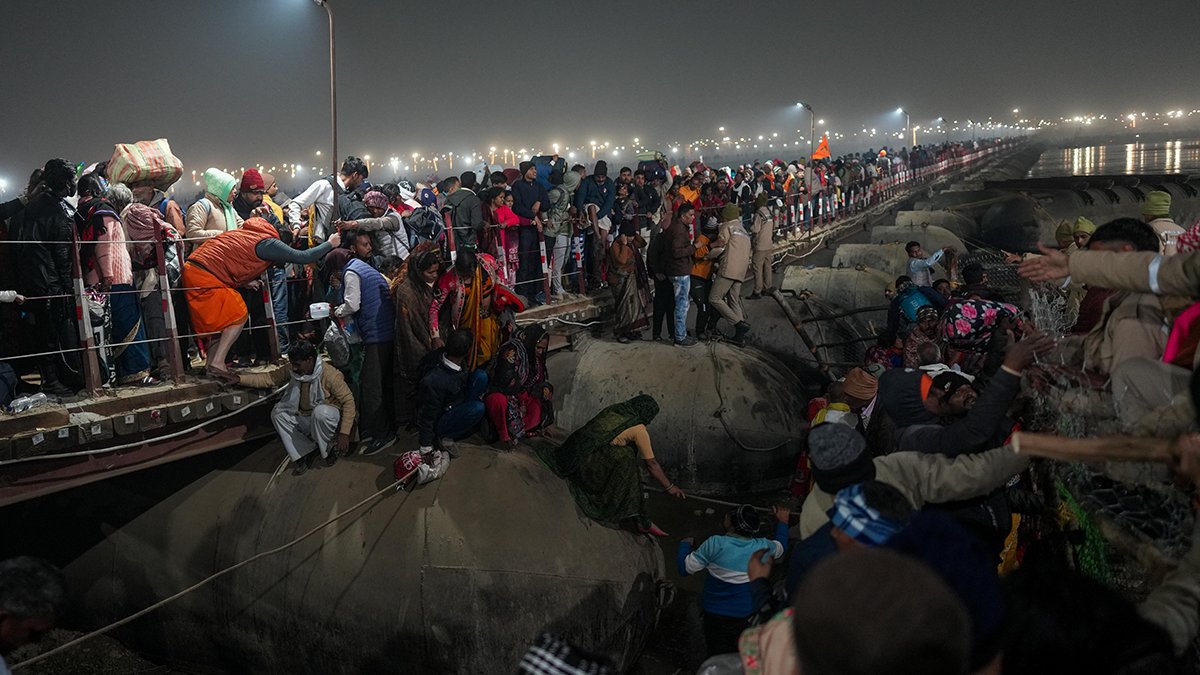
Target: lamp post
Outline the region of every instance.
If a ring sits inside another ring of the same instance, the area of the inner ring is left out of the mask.
[[[798,102],[797,106],[801,107],[810,113],[810,135],[809,139],[810,151],[808,161],[812,162],[812,157],[815,153],[815,128],[816,122],[815,113],[811,106],[802,102]]]
[[[905,117],[905,131],[909,131],[911,128],[910,120],[910,116],[908,112],[901,107],[897,109],[897,113],[902,113]],[[916,145],[915,134],[915,130],[912,131],[913,140],[911,145],[914,146]]]
[[[335,176],[338,171],[337,128],[336,76],[335,61],[335,39],[333,14],[327,0],[312,0],[319,6],[325,9],[328,16],[329,26],[329,48],[330,82],[331,126],[331,155],[333,166],[332,172]]]

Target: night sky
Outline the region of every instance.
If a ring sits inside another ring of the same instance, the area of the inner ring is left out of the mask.
[[[809,101],[832,130],[903,125],[892,111],[903,104],[916,126],[936,119],[1002,118],[1016,108],[1034,118],[1128,109],[1189,107],[1197,89],[1185,79],[1200,8],[1194,0],[1056,2],[929,0],[917,2],[717,2],[713,1],[479,2],[412,3],[395,0],[332,0],[337,23],[341,154],[371,154],[375,163],[393,154],[486,151],[488,147],[579,146],[594,140],[664,146],[719,134],[795,136],[809,124],[794,102]],[[109,157],[113,143],[166,136],[188,169],[297,162],[325,167],[328,153],[327,25],[325,13],[310,0],[63,0],[55,3],[5,1],[0,30],[4,114],[0,118],[0,176],[14,183],[50,156],[90,162]]]

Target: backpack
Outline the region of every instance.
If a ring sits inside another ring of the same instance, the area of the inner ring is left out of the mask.
[[[657,179],[666,181],[667,177],[667,166],[665,161],[661,159],[646,160],[639,161],[636,169],[644,172],[647,182]]]
[[[534,156],[531,161],[533,162],[537,170],[536,182],[540,183],[548,192],[553,186],[549,181],[549,176],[554,170],[558,170],[564,173],[566,172],[566,161],[560,157],[555,161],[551,155]]]
[[[420,243],[426,241],[435,241],[445,229],[444,220],[439,212],[429,207],[421,207],[412,212],[405,223],[408,229],[410,237],[410,250]]]

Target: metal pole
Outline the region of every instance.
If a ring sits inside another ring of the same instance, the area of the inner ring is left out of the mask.
[[[164,246],[164,234],[161,227],[156,227],[156,268],[158,279],[158,288],[164,320],[166,343],[165,348],[169,370],[173,382],[180,385],[184,380],[183,350],[178,337],[178,328],[174,311],[174,306],[166,264]]]
[[[71,227],[72,265],[76,319],[80,342],[82,349],[81,364],[85,387],[89,394],[95,396],[103,385],[98,355],[93,333],[88,306],[86,302],[81,260],[80,246],[75,227]],[[54,302],[57,298],[50,301]]]
[[[339,169],[339,157],[337,145],[337,111],[336,88],[335,45],[334,17],[328,0],[313,0],[327,11],[329,23],[330,86],[331,120],[331,150],[332,174],[336,176]]]

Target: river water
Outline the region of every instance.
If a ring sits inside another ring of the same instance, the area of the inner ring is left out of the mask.
[[[1047,150],[1026,175],[1030,178],[1129,174],[1200,173],[1200,139],[1188,138],[1158,142],[1139,142],[1064,148]]]

